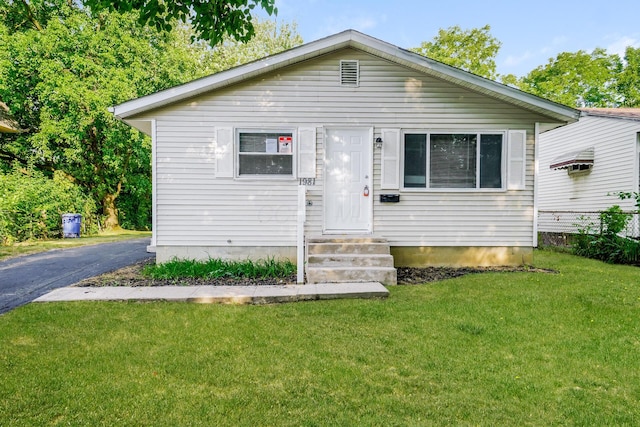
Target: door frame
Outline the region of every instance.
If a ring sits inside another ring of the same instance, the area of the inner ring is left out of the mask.
[[[323,148],[323,196],[322,234],[332,235],[343,234],[373,234],[373,211],[374,189],[374,178],[373,174],[374,166],[374,151],[373,144],[374,126],[325,126],[324,131],[323,140],[325,145]],[[364,145],[367,150],[366,156],[368,160],[368,165],[366,173],[369,181],[369,199],[366,205],[368,210],[367,226],[363,229],[353,230],[336,230],[327,228],[327,206],[326,199],[328,198],[327,189],[327,174],[326,172],[327,156],[329,140],[328,136],[330,132],[341,131],[341,130],[348,131],[359,130],[357,131],[367,132],[367,138]]]

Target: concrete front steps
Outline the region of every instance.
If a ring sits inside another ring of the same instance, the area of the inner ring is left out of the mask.
[[[308,283],[337,283],[360,282],[379,282],[385,285],[397,285],[397,274],[393,261],[388,242],[382,238],[367,236],[339,236],[331,237],[324,236],[307,238],[307,254],[306,277]]]

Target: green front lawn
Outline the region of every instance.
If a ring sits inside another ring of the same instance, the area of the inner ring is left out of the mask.
[[[565,254],[536,252],[536,266],[559,270],[559,274],[533,273],[482,273],[427,285],[391,287],[388,300],[337,300],[261,306],[200,305],[183,303],[62,303],[28,304],[0,317],[0,425],[133,425],[137,426],[216,425],[306,425],[310,426],[367,425],[640,425],[640,270],[636,267],[610,265]]]

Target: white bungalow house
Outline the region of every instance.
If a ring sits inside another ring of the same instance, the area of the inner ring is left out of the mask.
[[[388,241],[395,266],[454,265],[502,265],[530,263],[536,240],[535,159],[539,132],[577,121],[580,112],[443,64],[352,30],[348,30],[276,55],[115,106],[112,110],[116,117],[151,136],[153,144],[153,244],[158,262],[176,258],[303,258],[303,241],[332,236],[370,236]]]
[[[598,213],[614,205],[618,205],[625,211],[636,211],[635,199],[622,200],[615,195],[620,192],[640,192],[640,108],[591,108],[582,110],[582,115],[578,122],[540,134],[540,161],[539,182],[539,231],[546,233],[575,233],[588,222],[598,223]],[[637,218],[634,219],[635,232],[637,237]]]

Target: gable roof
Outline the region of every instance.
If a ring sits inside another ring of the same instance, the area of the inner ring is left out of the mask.
[[[550,122],[564,124],[577,121],[580,114],[578,110],[556,103],[442,63],[382,41],[354,30],[346,31],[246,64],[177,86],[120,104],[109,109],[117,118],[124,120],[160,107],[164,106],[249,79],[344,48],[354,48],[415,70],[430,76],[441,79],[548,117]]]
[[[580,109],[585,115],[599,117],[608,117],[612,118],[625,119],[636,120],[640,121],[640,108],[582,108]]]

